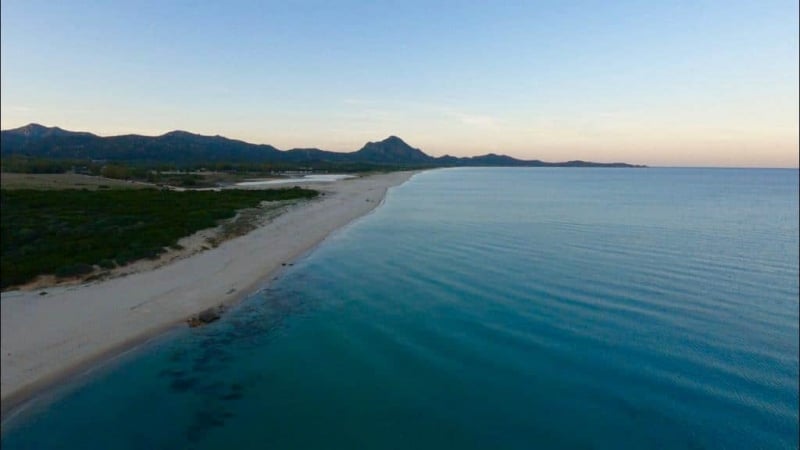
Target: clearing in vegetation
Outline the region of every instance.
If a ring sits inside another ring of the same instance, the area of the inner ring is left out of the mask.
[[[40,190],[45,189],[49,190],[68,189],[86,189],[90,190],[101,189],[131,189],[152,188],[154,186],[140,183],[135,183],[128,181],[81,174],[66,173],[50,174],[8,173],[4,172],[0,178],[0,186],[4,189],[35,189]]]

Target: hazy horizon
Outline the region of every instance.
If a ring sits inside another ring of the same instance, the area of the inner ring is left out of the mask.
[[[223,4],[158,3],[112,4],[90,1],[66,4],[11,0],[2,3],[0,128],[4,130],[35,123],[105,136],[124,134],[158,135],[177,129],[205,135],[216,135],[284,149],[310,147],[346,152],[394,134],[432,156],[500,153],[524,160],[622,162],[655,166],[738,167],[798,167],[798,3],[791,1],[659,4],[628,1],[606,4],[588,1],[482,6],[469,2],[344,3],[304,2],[291,5],[242,1]]]

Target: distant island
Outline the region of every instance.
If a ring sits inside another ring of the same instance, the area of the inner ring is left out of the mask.
[[[33,123],[16,129],[3,130],[0,151],[4,168],[11,159],[23,159],[89,161],[152,166],[167,165],[178,167],[218,166],[222,164],[270,164],[282,169],[301,168],[312,170],[352,170],[357,171],[392,168],[420,168],[474,166],[535,167],[645,167],[621,162],[601,163],[583,161],[549,162],[538,160],[522,160],[492,153],[471,157],[459,157],[449,156],[433,157],[409,145],[399,137],[391,136],[381,141],[367,143],[360,149],[350,153],[328,151],[315,148],[298,148],[283,151],[270,145],[249,143],[220,136],[207,136],[181,131],[174,131],[158,136],[126,135],[103,137],[87,132],[76,132]]]

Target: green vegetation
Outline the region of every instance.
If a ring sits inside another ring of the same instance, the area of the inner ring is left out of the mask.
[[[3,288],[22,284],[42,274],[52,274],[63,277],[79,276],[92,272],[95,265],[108,268],[144,258],[155,258],[169,246],[177,246],[178,239],[202,229],[213,227],[221,220],[233,217],[237,210],[257,206],[263,201],[289,200],[315,197],[319,192],[300,188],[285,189],[253,190],[193,191],[180,192],[150,189],[132,190],[1,190],[0,243],[2,250],[0,280]]]

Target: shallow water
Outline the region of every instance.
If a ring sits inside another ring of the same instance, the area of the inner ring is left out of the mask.
[[[54,402],[41,402],[4,427],[2,448],[197,448],[798,448],[798,170],[676,169],[467,169],[425,171],[389,193],[385,205],[343,230],[220,321],[205,328],[179,331],[134,353],[59,393]]]
[[[234,185],[238,187],[249,187],[266,186],[283,184],[314,183],[331,182],[355,177],[353,175],[343,174],[314,174],[312,175],[306,175],[296,178],[288,178],[239,182]]]

